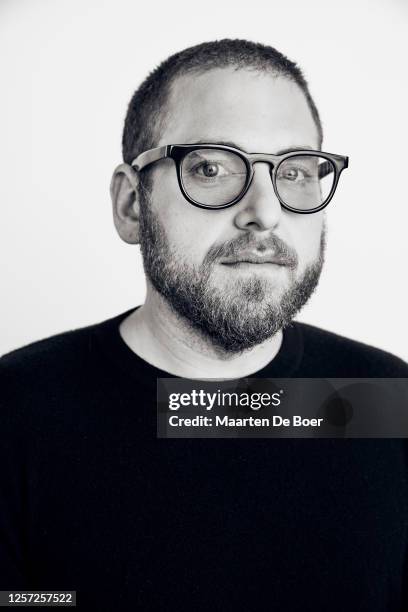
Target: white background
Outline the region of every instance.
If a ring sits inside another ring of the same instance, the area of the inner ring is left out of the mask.
[[[406,64],[408,56],[408,3],[403,0],[355,0],[351,1],[307,0],[203,0],[109,0],[0,0],[0,54],[1,72],[0,127],[1,278],[0,353],[55,333],[103,320],[144,301],[144,282],[139,247],[126,245],[117,237],[112,222],[109,194],[110,173],[121,160],[120,138],[127,104],[135,88],[157,63],[177,50],[202,41],[226,37],[240,37],[271,44],[301,64],[323,118],[325,133],[324,150],[350,156],[350,168],[343,173],[337,193],[328,210],[328,258],[318,291],[299,319],[388,350],[408,360],[407,333],[408,176],[407,131],[408,93]]]

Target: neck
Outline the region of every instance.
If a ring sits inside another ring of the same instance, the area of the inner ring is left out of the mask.
[[[238,354],[228,352],[214,345],[210,340],[192,326],[189,321],[177,314],[154,288],[148,284],[146,302],[120,324],[120,333],[122,338],[132,351],[152,365],[171,374],[185,378],[214,378],[219,379],[238,378],[249,376],[261,369],[275,357],[279,350],[282,342],[282,332],[280,331],[265,342]]]

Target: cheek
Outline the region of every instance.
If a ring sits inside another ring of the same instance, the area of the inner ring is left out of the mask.
[[[185,200],[179,189],[177,178],[166,180],[155,181],[153,185],[151,203],[154,212],[165,232],[171,248],[184,260],[196,265],[200,265],[208,251],[217,239],[219,231],[215,212],[201,209],[192,205]]]
[[[293,240],[293,245],[296,249],[299,257],[299,264],[302,269],[315,260],[318,256],[320,251],[321,237],[324,221],[324,213],[322,212],[303,216],[296,225],[292,232]]]
[[[154,214],[159,220],[170,242],[174,245],[175,239],[179,243],[183,243],[183,237],[191,223],[189,205],[181,194],[177,181],[175,168],[168,164],[166,168],[152,174],[153,184],[150,201]]]

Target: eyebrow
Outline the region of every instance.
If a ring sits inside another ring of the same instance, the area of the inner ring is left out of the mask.
[[[200,144],[210,144],[227,146],[238,149],[244,152],[250,154],[243,147],[236,143],[232,141],[220,140],[214,142],[210,140],[201,139],[190,143],[188,143],[193,145]],[[289,152],[300,150],[315,150],[314,148],[308,145],[299,145],[295,146],[286,148],[276,151],[275,155],[281,155],[285,154]]]

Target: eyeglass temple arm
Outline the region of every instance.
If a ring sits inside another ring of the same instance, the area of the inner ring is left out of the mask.
[[[159,147],[152,149],[140,154],[139,156],[132,161],[131,166],[135,168],[136,171],[140,171],[145,167],[155,162],[168,156],[170,146],[165,146]]]
[[[319,176],[319,180],[323,178],[332,172],[333,172],[333,167],[331,162],[327,161],[320,163],[319,166],[318,174]],[[348,157],[344,157],[341,161],[342,162],[342,166],[339,170],[343,169],[348,167]]]
[[[323,178],[332,172],[333,172],[333,167],[331,163],[332,162],[326,161],[319,164],[318,171],[319,179]]]

